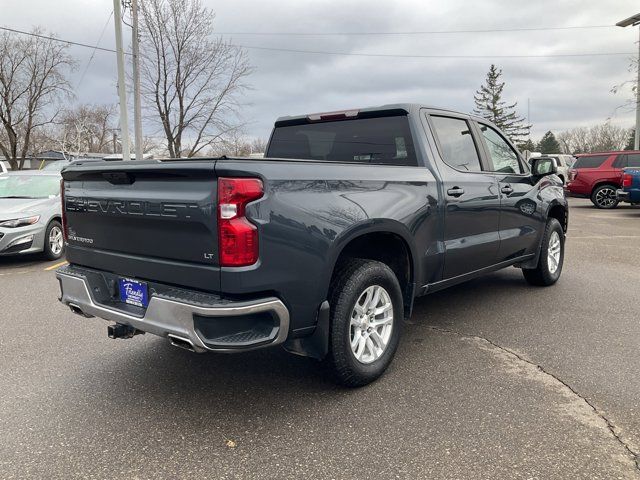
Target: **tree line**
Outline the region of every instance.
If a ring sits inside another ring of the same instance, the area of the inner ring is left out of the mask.
[[[517,102],[507,103],[503,98],[503,93],[505,82],[501,81],[502,70],[491,64],[484,83],[476,93],[474,97],[475,106],[474,113],[493,122],[516,144],[521,151],[540,152],[544,154],[559,153],[571,154],[599,152],[621,150],[633,150],[635,129],[621,127],[607,122],[589,127],[578,127],[562,131],[556,135],[551,131],[547,131],[537,143],[530,139],[530,132],[532,125],[527,123],[525,119],[516,113]],[[638,87],[633,87],[632,92]]]

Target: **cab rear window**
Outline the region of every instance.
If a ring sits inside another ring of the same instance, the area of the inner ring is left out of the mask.
[[[574,163],[572,168],[576,169],[585,168],[596,168],[600,167],[609,156],[610,155],[596,155],[594,156],[589,156],[581,157],[577,158],[576,162]]]
[[[279,126],[274,129],[266,156],[270,158],[305,159],[332,162],[348,162],[412,166],[418,166],[407,115],[363,118],[346,120]]]

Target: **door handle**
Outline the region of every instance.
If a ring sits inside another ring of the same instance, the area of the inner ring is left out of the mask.
[[[508,195],[514,192],[513,188],[510,185],[506,185],[502,187],[501,192]]]
[[[461,188],[456,186],[447,190],[447,193],[449,196],[458,197],[464,194],[464,190]]]

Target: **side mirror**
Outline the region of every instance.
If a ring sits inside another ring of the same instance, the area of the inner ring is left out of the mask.
[[[557,174],[557,168],[552,158],[540,157],[533,159],[532,167],[532,171],[533,175],[541,176],[553,174]]]

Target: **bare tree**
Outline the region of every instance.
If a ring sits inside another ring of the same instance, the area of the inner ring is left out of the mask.
[[[254,138],[251,143],[251,153],[262,153],[266,152],[266,150],[268,142],[263,138]]]
[[[557,139],[563,153],[587,153],[613,151],[623,149],[627,143],[629,136],[630,129],[614,125],[608,122],[590,127],[580,127],[561,132],[557,137]]]
[[[141,4],[141,91],[147,107],[153,112],[152,120],[158,123],[166,138],[169,155],[173,157],[192,156],[213,145],[238,127],[239,97],[247,87],[245,80],[252,70],[242,49],[225,42],[220,38],[212,38],[214,14],[203,6],[200,0],[143,0]]]
[[[63,96],[72,94],[65,74],[76,65],[67,52],[68,45],[53,40],[34,36],[20,37],[7,32],[0,34],[0,139],[0,152],[7,158],[12,169],[17,170],[23,168],[25,158],[30,151],[32,135],[40,128],[54,121],[59,112],[56,102]],[[41,30],[35,29],[33,33],[40,34]]]
[[[234,156],[249,156],[253,154],[260,154],[264,153],[266,149],[267,141],[263,139],[259,138],[248,139],[240,128],[231,132],[213,146],[206,154],[216,157],[221,155]]]
[[[635,110],[637,99],[637,90],[639,87],[637,83],[637,75],[639,66],[637,58],[631,58],[629,63],[628,70],[632,74],[632,78],[616,85],[612,87],[611,92],[614,94],[624,93],[622,94],[629,93],[623,104],[619,105],[614,112],[620,109],[626,112]]]
[[[112,133],[116,127],[115,118],[115,105],[97,105],[83,104],[61,113],[59,122],[50,134],[53,140],[57,142],[62,151],[78,155],[90,152],[99,153],[109,153],[112,149]]]

